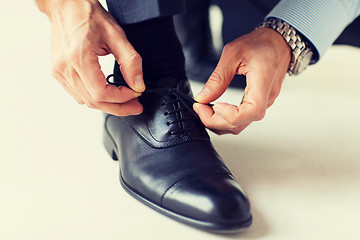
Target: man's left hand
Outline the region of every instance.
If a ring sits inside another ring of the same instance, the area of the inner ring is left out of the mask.
[[[194,109],[206,127],[218,134],[225,134],[227,133],[238,134],[246,128],[251,122],[263,119],[266,111],[274,102],[279,93],[291,59],[291,49],[279,33],[272,29],[266,28],[260,28],[231,42],[225,46],[218,64],[216,68],[199,94],[194,99],[200,103],[194,104]],[[220,102],[211,107],[205,104],[209,103],[219,98],[226,90],[236,73],[246,75],[247,81],[247,85],[243,99],[239,106]]]

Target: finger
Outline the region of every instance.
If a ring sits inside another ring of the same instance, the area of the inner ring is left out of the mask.
[[[114,103],[97,103],[96,108],[102,111],[113,115],[120,116],[138,115],[142,113],[143,109],[143,107],[142,106],[136,98],[125,103],[118,104]]]
[[[130,89],[123,87],[119,88],[115,86],[106,84],[106,79],[102,71],[96,54],[90,51],[84,51],[82,54],[82,59],[74,63],[75,68],[91,97],[95,102],[123,103],[128,101],[141,95],[141,93],[135,92]]]
[[[68,86],[66,82],[58,80],[60,81],[58,81],[62,86],[75,100],[76,102],[77,100],[77,103],[81,105],[85,104],[85,102],[79,97],[77,95],[73,90],[72,88]]]
[[[71,68],[67,69],[67,83],[73,90],[83,101],[89,108],[96,108],[96,102],[94,101],[86,87],[82,81],[79,74],[78,73],[74,68]]]
[[[193,106],[194,111],[197,113],[200,119],[206,127],[210,129],[223,130],[228,130],[232,128],[234,126],[232,126],[227,122],[223,119],[223,117],[218,114],[215,113],[213,109],[210,106],[202,104],[196,103]]]
[[[195,98],[195,100],[201,103],[209,103],[215,100],[221,96],[225,91],[232,80],[239,66],[239,61],[237,57],[235,57],[231,49],[231,45],[229,44],[225,46],[218,64],[214,71],[211,75],[203,88],[200,92]]]
[[[73,68],[70,78],[72,79],[71,84],[77,93],[83,100],[86,105],[90,108],[98,109],[105,112],[118,116],[138,115],[143,111],[143,107],[139,102],[137,98],[129,100],[124,103],[115,103],[97,102],[93,100],[90,94],[87,90],[84,84],[81,80],[77,72]],[[127,89],[131,91],[130,89],[123,87],[120,89]]]
[[[109,48],[109,50],[114,56],[120,65],[120,69],[124,78],[126,82],[134,91],[139,92],[143,92],[145,89],[145,85],[143,80],[142,63],[142,59],[137,52],[129,42],[123,30],[119,28],[114,28],[112,33],[108,33],[112,35],[107,37],[106,43]]]
[[[53,75],[55,78],[66,91],[80,104],[83,105],[84,103],[84,102],[75,92],[72,88],[67,82],[65,77],[60,71],[56,70],[54,70]]]
[[[267,108],[268,108],[273,105],[277,97],[279,96],[281,88],[282,82],[282,80],[278,81],[276,81],[274,82],[279,84],[274,84],[273,89],[270,94],[268,100]]]
[[[239,134],[245,130],[251,123],[252,122],[248,122],[243,124],[242,124],[233,130],[231,133],[236,135]]]
[[[248,75],[249,83],[245,90],[245,95],[243,99],[243,103],[237,107],[233,105],[225,103],[215,103],[214,108],[215,112],[223,117],[225,121],[229,123],[233,126],[238,126],[247,122],[258,121],[264,118],[265,112],[266,112],[269,94],[269,87],[263,83],[266,78],[263,74],[255,73],[249,73]]]
[[[274,103],[276,99],[279,94],[280,93],[271,93],[268,100],[267,107],[267,108],[271,107]]]
[[[233,126],[226,121],[219,115],[214,112],[211,107],[208,106],[203,104],[194,104],[194,109],[199,116],[201,120],[208,129],[219,135],[227,134],[231,133],[236,135],[243,131],[251,122],[249,122],[242,124],[238,126]]]
[[[210,129],[210,130],[219,135],[229,134],[230,133],[236,135],[240,134],[243,131],[252,123],[246,123],[244,124],[243,124],[236,128],[232,130],[222,130]]]

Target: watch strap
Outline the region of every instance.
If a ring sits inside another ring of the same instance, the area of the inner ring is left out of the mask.
[[[305,40],[292,26],[285,22],[280,19],[274,18],[269,18],[266,20],[259,24],[257,28],[266,27],[271,28],[278,32],[285,40],[288,44],[292,51],[292,59],[291,59],[288,71],[289,75],[296,75],[300,73],[296,67],[298,65],[298,61],[300,61],[303,59],[301,57],[302,53],[311,51],[311,50]]]

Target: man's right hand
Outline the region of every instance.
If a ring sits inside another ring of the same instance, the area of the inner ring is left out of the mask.
[[[145,89],[142,71],[142,60],[140,56],[128,41],[123,30],[114,19],[101,5],[97,0],[82,0],[78,1],[70,0],[37,0],[40,9],[48,15],[52,25],[52,71],[53,75],[74,99],[80,104],[85,104],[91,108],[95,108],[114,115],[123,116],[140,114],[143,110],[142,106],[137,99]],[[102,71],[98,60],[98,56],[103,56],[109,54],[113,54],[119,65],[125,80],[131,89],[124,87],[118,87],[106,84],[106,79]]]

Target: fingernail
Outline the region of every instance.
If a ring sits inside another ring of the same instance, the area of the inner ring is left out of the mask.
[[[197,95],[195,98],[195,100],[199,101],[200,100],[208,95],[209,91],[208,88],[204,87]]]
[[[143,80],[143,76],[141,75],[137,75],[136,77],[135,75],[134,81],[136,90],[140,92],[143,92],[145,90],[145,86]]]
[[[135,97],[139,97],[143,94],[140,92],[135,92],[134,91]]]
[[[214,104],[213,108],[215,112],[221,116],[223,116],[224,110],[226,108],[230,106],[231,106],[231,105],[227,103],[221,103],[223,102]]]
[[[193,109],[198,115],[198,103],[194,103],[193,105]]]
[[[220,113],[222,108],[218,105],[220,104],[215,104],[213,107],[214,111]]]

